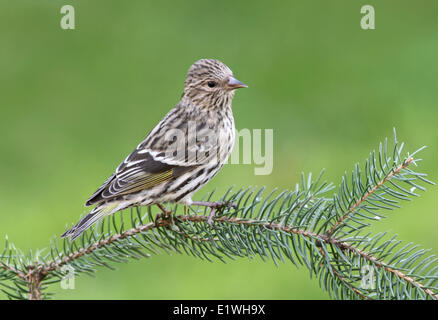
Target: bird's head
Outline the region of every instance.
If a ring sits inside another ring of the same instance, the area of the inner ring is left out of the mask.
[[[231,105],[231,101],[234,95],[235,89],[248,87],[246,85],[235,78],[231,69],[218,60],[210,59],[201,59],[194,63],[188,71],[185,83],[183,98],[187,99],[192,103],[198,106],[208,108],[224,108]]]

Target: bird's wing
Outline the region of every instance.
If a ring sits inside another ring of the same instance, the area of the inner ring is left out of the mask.
[[[125,160],[119,166],[116,171],[86,202],[87,206],[119,196],[151,188],[159,184],[179,176],[199,166],[216,161],[222,161],[225,153],[230,151],[232,145],[222,149],[223,132],[217,133],[208,128],[215,125],[208,122],[206,117],[199,115],[198,121],[191,121],[187,106],[176,105],[160,122]]]
[[[87,206],[120,196],[151,188],[162,183],[178,177],[196,167],[196,165],[183,165],[169,164],[162,160],[156,159],[152,156],[153,152],[135,149],[119,166],[114,174],[87,200],[86,205]]]

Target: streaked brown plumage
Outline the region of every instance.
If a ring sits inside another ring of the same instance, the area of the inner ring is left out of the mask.
[[[100,219],[117,211],[134,206],[156,204],[162,208],[161,203],[176,202],[188,205],[193,203],[191,196],[220,170],[230,154],[234,144],[235,130],[231,104],[235,90],[247,86],[234,78],[232,71],[220,61],[211,59],[201,59],[190,67],[186,79],[183,94],[179,102],[157,125],[138,146],[118,167],[115,172],[86,202],[86,206],[97,205],[94,209],[76,225],[67,231],[62,236],[69,236],[74,239]],[[212,203],[196,203],[214,207],[218,204]]]

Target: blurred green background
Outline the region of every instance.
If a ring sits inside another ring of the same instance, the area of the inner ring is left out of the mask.
[[[233,105],[237,128],[274,128],[274,169],[270,176],[254,176],[254,165],[227,165],[213,181],[197,193],[197,198],[215,188],[221,193],[230,186],[264,185],[284,189],[294,187],[302,171],[316,173],[326,167],[328,180],[338,183],[344,171],[351,170],[356,161],[363,161],[385,136],[392,137],[392,128],[396,127],[400,140],[406,141],[408,150],[412,151],[423,145],[429,146],[422,154],[421,170],[429,174],[432,180],[438,180],[437,80],[438,72],[437,2],[427,1],[214,1],[106,1],[1,0],[0,5],[0,202],[1,209],[0,240],[8,235],[10,240],[25,251],[46,246],[54,235],[59,235],[85,211],[83,203],[179,99],[187,69],[198,58],[217,58],[230,66],[238,79],[248,84],[250,88],[237,92]],[[317,279],[310,279],[306,269],[287,264],[277,267],[271,262],[264,263],[260,259],[210,263],[186,256],[162,254],[149,259],[116,266],[118,271],[100,269],[95,278],[84,276],[76,278],[76,290],[61,290],[59,285],[53,287],[57,299],[325,299],[329,296],[319,288]],[[374,231],[386,230],[406,241],[412,241],[437,253],[438,187],[430,187],[428,191],[373,226]],[[360,7],[365,4],[375,5],[377,29],[365,31],[360,28]],[[72,4],[76,11],[76,30],[60,29],[60,7],[65,4]]]

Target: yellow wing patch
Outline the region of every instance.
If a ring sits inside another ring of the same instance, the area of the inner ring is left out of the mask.
[[[135,182],[126,186],[122,192],[117,193],[121,195],[128,194],[147,189],[151,188],[163,182],[167,181],[171,179],[173,175],[173,171],[172,169],[156,174],[149,174],[142,177],[142,179]]]

